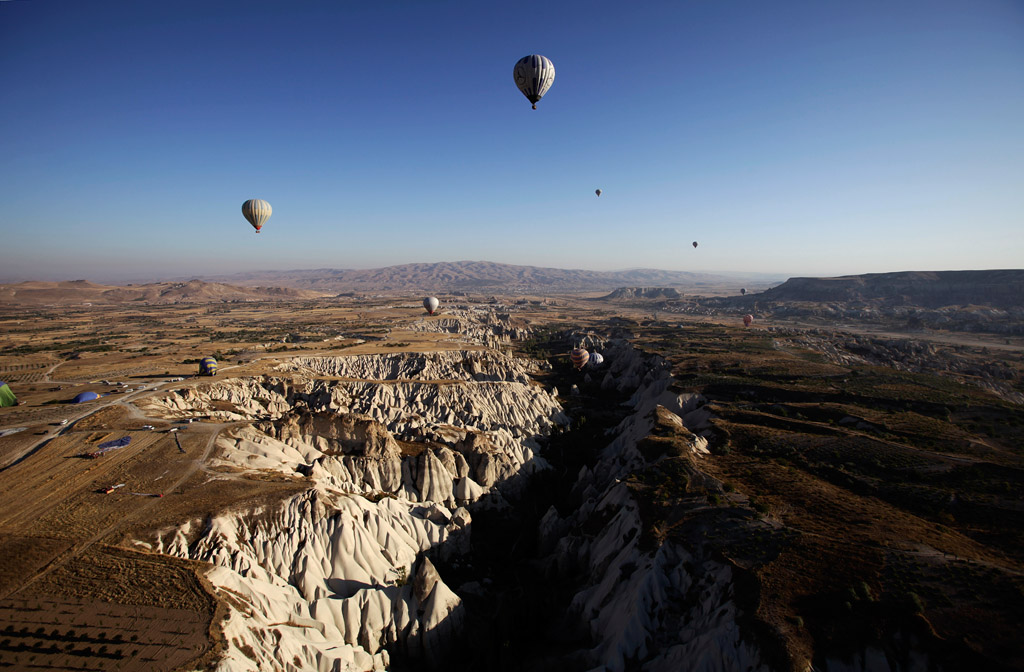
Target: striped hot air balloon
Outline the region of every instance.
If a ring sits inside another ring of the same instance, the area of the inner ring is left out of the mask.
[[[217,362],[215,358],[211,357],[205,357],[200,361],[199,370],[199,376],[214,376],[217,371]]]
[[[242,204],[242,214],[246,219],[255,229],[258,234],[262,226],[268,220],[272,213],[272,207],[267,201],[260,199],[249,199]]]
[[[429,315],[433,315],[439,304],[439,300],[435,297],[426,297],[423,301],[423,306],[427,311]]]
[[[587,350],[582,348],[575,348],[570,354],[570,359],[573,365],[576,369],[580,369],[587,364],[590,356]]]
[[[555,69],[552,62],[542,55],[532,54],[522,58],[514,65],[514,80],[517,86],[527,99],[533,104],[532,109],[536,109],[536,105],[551,87],[555,77]]]
[[[590,357],[590,365],[592,368],[596,368],[600,366],[604,361],[604,357],[600,353],[594,352]]]

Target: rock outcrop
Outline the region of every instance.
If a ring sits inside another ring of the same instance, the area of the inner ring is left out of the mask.
[[[679,291],[673,288],[659,287],[621,287],[616,289],[607,295],[601,298],[602,300],[623,299],[678,299],[682,297]]]
[[[289,499],[278,508],[241,513],[225,513],[210,519],[196,540],[190,542],[191,524],[168,532],[156,539],[156,551],[208,562],[216,567],[209,577],[233,608],[224,627],[231,646],[219,669],[298,669],[386,670],[390,658],[384,646],[394,646],[431,664],[437,662],[463,619],[461,600],[445,585],[424,552],[434,548],[448,548],[450,539],[466,532],[471,518],[465,508],[453,512],[437,505],[427,510],[415,510],[399,500],[385,498],[375,503],[360,497],[348,497],[319,488]]]
[[[588,631],[596,645],[589,653],[593,666],[612,672],[635,669],[667,672],[682,669],[711,672],[730,670],[767,670],[755,640],[739,626],[741,611],[735,599],[732,569],[699,545],[689,546],[669,538],[654,546],[642,540],[652,535],[634,493],[626,482],[627,476],[666,457],[643,444],[652,434],[672,437],[672,445],[694,465],[693,473],[699,477],[699,461],[708,455],[706,438],[699,434],[711,432],[705,398],[698,395],[672,393],[669,366],[659,357],[643,355],[625,342],[612,340],[602,344],[611,368],[607,384],[632,394],[628,403],[632,411],[612,432],[611,439],[594,465],[581,469],[573,489],[581,504],[564,518],[551,508],[542,521],[539,532],[539,547],[548,550],[548,568],[554,577],[587,576],[571,603],[570,618]]]
[[[499,381],[529,383],[531,371],[536,370],[536,366],[530,366],[530,361],[518,359],[497,351],[475,351],[470,350],[430,353],[402,353],[390,355],[360,355],[341,357],[297,357],[277,368],[282,371],[293,371],[315,375],[364,380],[384,381],[388,380],[469,381]]]
[[[213,467],[300,474],[309,480],[310,490],[279,505],[253,511],[227,512],[162,532],[150,545],[158,551],[213,563],[210,579],[232,608],[225,628],[230,644],[220,670],[277,669],[383,670],[389,666],[389,651],[404,653],[429,667],[441,664],[464,616],[461,600],[445,583],[428,557],[456,560],[469,549],[470,503],[505,506],[504,495],[514,494],[519,477],[546,467],[535,438],[568,421],[555,395],[532,383],[527,375],[531,363],[494,352],[457,353],[301,360],[290,365],[297,378],[232,379],[199,385],[140,401],[148,414],[170,418],[205,417],[228,421],[251,420],[219,436]],[[315,375],[347,378],[382,374],[395,382],[310,378]]]

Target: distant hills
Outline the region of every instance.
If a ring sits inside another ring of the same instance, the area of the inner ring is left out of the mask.
[[[607,295],[599,298],[603,300],[628,299],[678,299],[682,296],[676,289],[663,287],[620,287]]]
[[[89,304],[102,305],[114,305],[133,302],[153,304],[197,303],[249,301],[289,300],[322,296],[320,292],[287,288],[257,287],[243,287],[194,280],[187,282],[169,282],[122,286],[96,284],[85,280],[50,282],[39,281],[0,285],[0,304],[13,304],[27,306],[59,305],[63,306]]]
[[[568,291],[604,291],[627,285],[679,286],[692,289],[738,284],[736,279],[723,275],[651,269],[637,269],[611,272],[512,265],[483,261],[449,262],[407,264],[367,270],[349,270],[327,269],[253,272],[219,276],[208,276],[203,279],[242,285],[284,286],[319,291],[406,291],[429,292],[476,291],[499,293],[530,293]]]
[[[500,294],[571,292],[610,292],[601,299],[679,301],[686,294],[710,297],[707,303],[748,310],[757,305],[761,307],[806,304],[851,308],[917,307],[923,309],[976,306],[1007,310],[1024,308],[1024,270],[914,271],[831,277],[798,277],[759,292],[767,283],[714,274],[644,269],[611,272],[549,268],[466,261],[404,265],[368,270],[329,269],[255,272],[180,282],[164,282],[122,286],[98,284],[83,280],[57,282],[37,281],[0,285],[0,304],[32,305],[117,304],[134,302],[158,304],[289,300],[321,297],[346,292],[404,292],[447,293],[465,291]],[[748,287],[746,296],[738,296],[740,284]]]
[[[758,294],[758,301],[846,303],[869,302],[892,306],[915,306],[923,308],[976,305],[1005,309],[1024,306],[1024,270],[1012,270],[942,271],[928,272],[911,271],[822,278],[798,277]]]

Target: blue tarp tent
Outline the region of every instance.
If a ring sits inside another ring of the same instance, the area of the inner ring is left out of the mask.
[[[94,400],[99,398],[98,394],[94,392],[82,392],[73,398],[73,403],[82,403],[88,401]]]

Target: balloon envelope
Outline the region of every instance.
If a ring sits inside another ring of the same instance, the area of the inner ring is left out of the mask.
[[[598,197],[600,197],[602,193],[602,191],[601,189],[597,189],[595,192]]]
[[[433,315],[439,304],[439,300],[435,297],[426,297],[423,301],[423,307],[427,310],[428,314]]]
[[[752,315],[748,314],[743,317],[743,320],[744,326],[749,327],[753,320],[753,319]]]
[[[741,288],[740,293],[741,291],[741,295],[745,295],[747,290],[745,288]]]
[[[697,241],[693,241],[692,245],[695,249],[696,248],[698,247],[698,243]]]
[[[594,352],[590,357],[590,366],[595,368],[600,366],[605,361],[602,354]]]
[[[590,356],[587,350],[582,348],[575,348],[570,354],[570,359],[573,365],[577,369],[581,369],[588,361]]]
[[[522,58],[515,64],[513,74],[516,85],[533,105],[533,109],[536,109],[536,104],[546,93],[550,89],[555,77],[555,70],[552,62],[542,55],[532,54]]]
[[[204,357],[201,361],[199,367],[199,375],[204,376],[214,376],[217,371],[217,362],[215,358],[211,357]]]
[[[272,214],[272,209],[270,205],[267,201],[260,199],[251,199],[244,202],[242,206],[242,214],[256,230],[258,234],[262,226]]]

